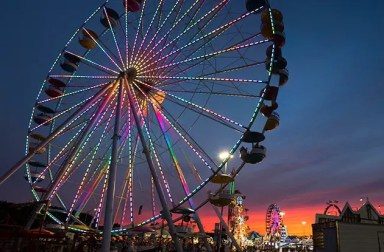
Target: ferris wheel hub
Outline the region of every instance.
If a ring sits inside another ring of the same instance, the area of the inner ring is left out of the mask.
[[[133,81],[136,78],[137,74],[137,69],[133,67],[130,67],[132,68],[128,68],[125,72],[121,73],[126,77],[129,82]]]

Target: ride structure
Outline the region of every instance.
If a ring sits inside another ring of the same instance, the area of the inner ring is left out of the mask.
[[[234,236],[238,244],[243,247],[247,246],[249,242],[247,236],[247,232],[249,231],[249,227],[247,223],[249,217],[247,213],[249,211],[244,206],[245,195],[242,195],[239,191],[235,191],[234,196],[234,198],[229,208],[229,217],[230,229]]]
[[[265,138],[264,133],[278,127],[280,118],[276,112],[278,91],[288,80],[287,62],[282,56],[281,50],[285,42],[284,28],[281,12],[271,8],[267,1],[246,0],[246,6],[234,1],[183,1],[111,0],[98,7],[74,33],[57,57],[40,87],[31,115],[26,138],[25,155],[0,178],[0,185],[20,168],[25,168],[25,177],[37,206],[36,212],[46,211],[47,218],[66,228],[83,226],[97,230],[100,226],[104,227],[103,250],[108,251],[111,232],[116,233],[153,223],[160,219],[166,221],[177,250],[181,251],[171,213],[182,207],[192,209],[191,215],[198,225],[200,233],[204,233],[197,210],[208,202],[199,192],[220,177],[227,175],[222,171],[229,159],[219,162],[215,160],[218,146],[227,146],[231,155],[239,150],[242,163],[231,175],[231,181],[215,182],[222,185],[209,197],[223,206],[232,200],[231,196],[223,203],[224,190],[246,163],[257,164],[266,156],[266,148],[260,144]],[[57,218],[47,205],[57,205],[66,213],[64,218]],[[94,217],[91,224],[83,223],[78,216],[85,212],[92,212]],[[31,216],[27,229],[34,223],[35,216]],[[263,125],[259,131],[254,131],[254,125]],[[112,223],[120,223],[119,228],[113,228]],[[250,144],[250,151],[245,147],[241,143]],[[255,29],[256,22],[260,22],[260,29]]]
[[[324,215],[331,215],[340,216],[341,214],[341,210],[337,204],[340,202],[336,200],[330,200],[326,202],[326,206],[327,205],[324,211]]]
[[[284,242],[286,237],[287,237],[287,232],[285,227],[283,223],[283,220],[281,212],[279,206],[276,204],[272,204],[268,207],[266,215],[266,232],[265,241],[272,242]]]

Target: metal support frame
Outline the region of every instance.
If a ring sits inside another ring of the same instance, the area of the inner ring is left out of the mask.
[[[104,222],[103,237],[101,251],[104,252],[110,252],[111,234],[113,226],[113,209],[115,192],[116,174],[117,163],[118,153],[118,142],[120,138],[119,132],[120,124],[121,106],[122,106],[121,102],[122,94],[122,79],[119,80],[118,98],[116,108],[115,121],[113,138],[111,154],[111,162],[109,168],[106,201],[104,216]]]
[[[163,209],[162,214],[167,221],[169,229],[170,235],[171,235],[177,252],[183,252],[182,247],[180,242],[176,234],[175,226],[172,221],[172,218],[161,187],[153,162],[150,155],[150,151],[147,144],[142,130],[140,126],[140,120],[134,105],[134,100],[131,92],[133,91],[129,87],[128,78],[124,76],[125,83],[127,87],[127,91],[130,107],[131,108],[138,132],[143,149],[143,153],[145,154],[148,165],[154,182],[155,186],[157,192]]]
[[[172,156],[173,161],[180,179],[183,183],[183,189],[186,195],[188,195],[190,190],[185,180],[184,174],[183,174],[182,170],[177,168],[179,165],[177,160]],[[199,229],[199,233],[205,234],[205,231],[200,219],[200,218],[197,212],[194,212],[193,217],[194,218]],[[173,149],[171,144],[167,139],[166,135],[166,131],[164,127],[158,118],[158,122],[160,127],[163,132],[164,137],[167,144],[168,149],[173,153]],[[211,246],[210,246],[206,236],[203,236],[203,238],[204,244],[208,252],[211,252],[212,250]],[[189,204],[192,209],[195,209],[196,207],[192,198],[188,199]],[[157,109],[156,106],[155,109]]]
[[[225,221],[220,213],[219,209],[216,207],[212,205],[213,208],[216,214],[220,220],[222,227],[224,227],[228,236],[231,238],[232,242],[236,249],[236,251],[242,251],[241,247],[239,245],[235,239],[232,233],[230,232],[228,227]],[[220,231],[221,233],[221,230]]]

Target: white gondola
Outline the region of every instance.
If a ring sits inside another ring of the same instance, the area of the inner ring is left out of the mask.
[[[266,149],[264,146],[260,145],[257,145],[253,146],[251,151],[249,153],[246,148],[242,147],[240,150],[240,156],[241,158],[244,162],[253,164],[260,163],[265,158],[266,154]]]
[[[240,139],[244,142],[249,143],[257,143],[261,142],[265,140],[265,138],[264,134],[259,132],[255,132],[247,130],[243,135],[242,139]]]

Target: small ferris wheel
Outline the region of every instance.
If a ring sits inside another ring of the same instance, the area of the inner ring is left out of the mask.
[[[282,216],[281,214],[280,207],[275,203],[269,206],[267,210],[266,217],[266,236],[267,240],[272,241],[282,241],[286,236],[286,230],[283,224]]]

